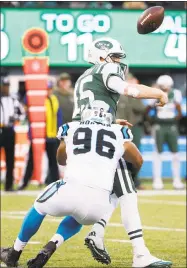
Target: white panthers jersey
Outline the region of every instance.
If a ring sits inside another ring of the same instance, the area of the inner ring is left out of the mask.
[[[119,159],[124,155],[124,148],[123,146],[124,142],[131,141],[133,137],[130,129],[116,124],[108,125],[104,125],[89,121],[84,122],[73,122],[66,124],[59,128],[57,138],[62,140],[63,138],[66,144],[67,163],[64,176],[67,181],[73,181],[92,187],[112,191],[114,178],[115,173]]]

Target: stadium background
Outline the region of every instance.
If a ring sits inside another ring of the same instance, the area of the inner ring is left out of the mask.
[[[46,54],[49,58],[50,71],[49,78],[55,82],[58,75],[63,72],[67,72],[71,75],[73,84],[81,73],[89,66],[86,61],[86,54],[89,43],[96,38],[103,36],[109,36],[115,38],[121,42],[124,47],[127,54],[127,62],[129,66],[129,71],[135,75],[141,83],[148,85],[153,84],[158,76],[162,74],[167,74],[171,75],[175,83],[174,87],[181,90],[183,97],[182,111],[184,119],[186,116],[186,75],[185,71],[186,51],[186,13],[184,9],[184,2],[179,5],[175,2],[170,5],[168,2],[162,3],[166,7],[164,24],[155,32],[146,36],[137,34],[136,29],[136,21],[142,11],[135,8],[141,8],[140,4],[134,7],[125,7],[125,2],[102,2],[102,5],[95,4],[96,9],[84,9],[84,3],[86,8],[92,7],[94,2],[89,3],[83,2],[77,3],[78,9],[73,8],[70,3],[53,2],[52,9],[49,2],[39,4],[31,2],[19,3],[21,2],[4,2],[4,6],[1,10],[1,75],[8,75],[10,79],[10,89],[12,94],[17,94],[20,88],[25,88],[22,66],[22,57],[30,55],[26,52],[22,50],[21,39],[25,31],[31,27],[38,27],[43,29],[48,33],[49,39],[49,47]],[[28,148],[27,133],[28,129],[27,125],[18,125],[15,130],[18,131],[15,158],[15,176],[18,181],[22,176],[25,163],[25,158]],[[152,154],[154,150],[154,139],[147,132],[141,142],[141,150],[145,161],[142,169],[139,175],[142,178],[152,178]],[[185,159],[186,151],[185,126],[180,124],[179,128],[180,132],[180,137],[178,141],[181,164],[181,177],[186,178],[186,163]],[[163,168],[163,177],[171,179],[170,154],[167,147],[165,145],[163,159],[164,163]],[[2,159],[1,163],[2,177],[4,177],[5,163]],[[139,2],[145,5],[153,5],[153,2],[147,3]]]

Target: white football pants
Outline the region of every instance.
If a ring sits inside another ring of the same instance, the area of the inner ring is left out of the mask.
[[[91,225],[95,223],[101,219],[103,215],[107,212],[110,206],[110,192],[105,190],[92,188],[87,186],[72,182],[66,182],[66,183],[60,180],[51,184],[45,188],[43,192],[39,195],[34,204],[35,209],[42,215],[47,215],[59,217],[66,216],[70,216],[74,217],[77,222],[84,225]]]

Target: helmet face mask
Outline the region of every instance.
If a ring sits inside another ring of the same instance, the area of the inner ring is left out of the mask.
[[[123,53],[111,53],[109,54],[108,54],[106,58],[103,60],[106,62],[118,63],[120,64],[122,59],[126,58],[126,55]]]
[[[119,60],[122,59],[126,58],[126,54],[124,53],[111,53],[108,55],[110,58],[119,59]]]

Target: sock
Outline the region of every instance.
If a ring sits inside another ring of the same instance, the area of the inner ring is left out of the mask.
[[[106,221],[103,219],[100,220],[100,221],[94,224],[92,228],[90,233],[94,232],[97,233],[98,236],[103,238],[104,237],[104,233],[106,225]]]
[[[23,250],[27,243],[30,239],[38,230],[45,216],[38,213],[34,207],[33,206],[25,217],[23,221],[21,229],[17,238],[14,244],[14,249],[17,251]]]
[[[56,234],[60,235],[63,239],[63,242],[60,238],[59,243],[60,245],[65,241],[67,240],[76,234],[81,230],[82,226],[82,225],[77,222],[73,217],[69,216],[68,216],[63,219],[58,228]]]
[[[121,210],[121,216],[122,222],[131,242],[133,247],[133,251],[135,255],[139,255],[143,254],[148,251],[148,250],[145,245],[143,237],[142,228],[141,222],[138,209],[137,199],[137,195],[135,192],[130,194],[124,195],[121,197],[119,199]]]
[[[50,241],[54,242],[56,244],[56,248],[57,248],[64,242],[64,238],[59,234],[56,233],[51,239]]]
[[[105,228],[111,217],[114,211],[118,204],[118,199],[116,195],[114,194],[113,193],[110,197],[111,203],[111,205],[108,211],[107,212],[100,221],[94,224],[91,230],[91,232],[96,232],[100,237],[104,237],[104,234]]]
[[[20,249],[22,251],[26,245],[27,243],[28,242],[23,242],[17,237],[15,242],[14,245],[14,250],[18,251],[19,253]]]
[[[153,182],[156,183],[160,183],[158,184],[162,183],[162,165],[161,154],[160,154],[157,152],[154,153],[153,169]]]
[[[178,153],[172,153],[172,171],[173,179],[173,183],[177,183],[181,182],[180,173],[180,161]]]

